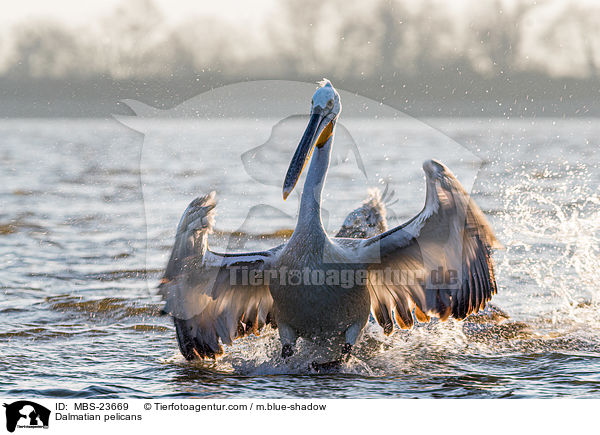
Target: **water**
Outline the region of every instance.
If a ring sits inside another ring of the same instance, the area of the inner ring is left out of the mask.
[[[240,154],[268,141],[275,120],[245,120],[212,122],[154,121],[144,136],[112,120],[7,120],[0,122],[2,181],[0,185],[0,255],[2,259],[0,313],[0,395],[11,397],[169,397],[255,398],[330,397],[600,397],[600,233],[599,160],[600,128],[595,120],[488,121],[458,120],[344,122],[358,146],[367,176],[358,168],[356,154],[332,168],[325,188],[328,229],[333,232],[349,211],[360,204],[369,186],[391,184],[399,201],[392,205],[392,222],[404,221],[420,210],[424,194],[420,160],[438,156],[460,177],[489,218],[505,249],[495,253],[499,291],[493,302],[511,317],[491,316],[426,325],[385,337],[378,326],[371,323],[355,357],[336,373],[312,374],[301,357],[285,364],[274,360],[280,350],[276,332],[271,331],[236,342],[218,362],[188,363],[179,354],[170,317],[162,314],[155,288],[168,256],[179,214],[193,197],[215,188],[218,198],[217,232],[211,240],[213,247],[224,249],[239,229],[252,240],[240,249],[267,248],[283,241],[293,227],[297,202],[292,198],[282,205],[280,184],[302,127],[291,129],[287,139],[265,148],[269,170],[250,176],[241,163]],[[265,204],[248,217],[249,210],[256,204]],[[300,342],[301,355],[310,346]]]

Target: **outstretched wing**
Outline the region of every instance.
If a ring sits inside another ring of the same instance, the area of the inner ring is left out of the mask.
[[[260,274],[270,262],[280,247],[268,251],[243,254],[220,254],[209,250],[207,239],[213,228],[215,200],[213,192],[191,202],[185,211],[178,226],[174,247],[163,278],[158,290],[166,302],[165,310],[173,316],[180,350],[186,359],[203,358],[213,358],[223,353],[221,343],[230,344],[234,339],[245,336],[251,332],[257,333],[266,324],[270,323],[270,312],[273,301],[267,284],[261,280]]]
[[[413,324],[412,309],[419,321],[429,321],[431,315],[445,320],[450,316],[461,319],[483,308],[497,291],[490,249],[500,246],[480,209],[469,196],[454,175],[440,162],[430,160],[423,164],[427,184],[426,203],[422,211],[407,223],[364,241],[359,248],[363,256],[369,256],[367,284],[370,292],[372,313],[388,335],[394,329],[394,319],[400,328],[410,328]],[[374,252],[379,261],[374,261]]]

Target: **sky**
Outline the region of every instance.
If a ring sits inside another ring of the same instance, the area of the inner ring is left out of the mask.
[[[82,25],[89,19],[107,14],[119,4],[126,0],[83,1],[79,0],[20,0],[16,2],[7,2],[2,6],[3,12],[0,16],[0,22],[11,25],[24,20],[42,17],[53,17],[67,25]],[[252,21],[259,20],[267,10],[273,7],[277,3],[273,0],[255,0],[251,1],[227,0],[212,1],[176,0],[156,0],[155,4],[159,5],[166,17],[174,23],[192,15],[212,15],[238,22],[240,17]]]

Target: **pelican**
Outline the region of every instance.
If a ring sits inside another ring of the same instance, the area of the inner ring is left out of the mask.
[[[388,192],[389,184],[382,193],[376,188],[370,190],[367,198],[362,205],[348,214],[340,229],[336,234],[335,238],[368,238],[380,234],[388,229],[387,220],[387,209],[386,204],[390,205],[396,201],[393,201],[394,192]]]
[[[180,351],[187,360],[213,358],[223,354],[223,344],[229,345],[236,339],[259,331],[268,323],[278,330],[281,344],[281,358],[285,360],[295,354],[298,337],[309,340],[328,350],[327,361],[342,361],[348,358],[362,334],[371,313],[388,336],[397,328],[411,328],[415,321],[428,322],[433,316],[443,321],[451,317],[460,320],[484,308],[497,290],[491,253],[499,244],[483,214],[448,168],[438,161],[429,160],[423,163],[426,180],[426,199],[422,211],[402,225],[387,230],[384,208],[379,207],[380,198],[352,212],[336,237],[327,235],[321,220],[321,198],[330,160],[336,124],[342,108],[339,94],[328,80],[324,79],[312,97],[309,122],[290,163],[283,185],[283,200],[291,194],[306,164],[310,163],[301,198],[297,223],[293,233],[287,242],[266,251],[242,253],[218,253],[209,249],[208,238],[214,227],[215,192],[192,200],[179,222],[172,252],[159,288],[165,302],[165,310],[173,317]],[[363,230],[355,232],[353,221]]]

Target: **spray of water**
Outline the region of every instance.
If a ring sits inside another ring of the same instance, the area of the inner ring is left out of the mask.
[[[503,212],[500,217],[502,236],[506,249],[499,264],[499,280],[510,296],[511,315],[556,324],[584,322],[586,327],[598,327],[600,318],[596,313],[600,299],[598,288],[600,280],[600,199],[593,177],[594,170],[584,164],[572,165],[566,164],[547,166],[533,169],[528,168],[512,172],[512,179],[503,186]]]

